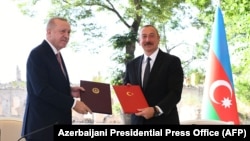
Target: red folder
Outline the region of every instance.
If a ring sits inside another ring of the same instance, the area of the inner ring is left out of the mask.
[[[142,91],[140,86],[138,85],[114,85],[113,87],[118,99],[120,103],[124,113],[130,114],[132,113],[136,113],[138,112],[137,109],[149,107],[147,102]]]
[[[81,80],[80,82],[80,86],[84,88],[86,90],[83,92],[81,92],[80,99],[93,111],[91,112],[107,114],[112,114],[111,95],[110,88],[110,84],[97,82]]]

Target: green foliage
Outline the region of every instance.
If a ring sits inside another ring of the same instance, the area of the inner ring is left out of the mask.
[[[117,34],[111,37],[109,41],[111,42],[114,49],[118,49],[120,50],[124,49],[124,47],[132,42],[136,42],[137,40],[136,35],[137,37],[137,34],[132,32],[130,32],[128,33],[123,35]]]
[[[124,71],[118,68],[115,68],[112,72],[112,78],[114,79],[111,80],[111,84],[114,85],[122,85],[123,83],[123,79],[125,74]]]
[[[117,56],[113,58],[117,61],[118,65],[124,65],[130,60],[134,58],[134,54],[136,43],[136,39],[135,34],[130,33],[137,33],[140,26],[146,24],[153,24],[161,29],[166,25],[172,29],[183,29],[187,27],[180,25],[180,23],[185,16],[193,19],[192,24],[194,27],[202,29],[206,31],[204,41],[201,43],[197,43],[194,55],[189,61],[194,61],[198,59],[206,59],[208,51],[214,17],[215,7],[216,3],[212,3],[215,1],[205,0],[130,0],[126,1],[122,0],[76,0],[72,1],[68,0],[51,0],[51,8],[48,17],[55,16],[63,16],[68,18],[75,27],[81,27],[87,41],[96,40],[103,35],[101,23],[96,23],[90,20],[94,16],[98,13],[104,12],[117,17],[117,24],[123,24],[128,34],[118,33],[110,39],[113,48],[118,51]],[[249,53],[243,53],[245,52],[249,52],[250,30],[250,0],[228,0],[219,2],[223,13],[229,48],[235,51],[234,54],[238,55],[240,62],[235,62],[238,64],[232,64],[234,67],[235,77],[237,89],[237,95],[246,99],[249,99],[249,84],[247,79],[250,64]],[[23,13],[30,16],[36,16],[36,5],[42,0],[23,0],[21,1],[15,0]],[[113,84],[121,84],[124,74],[124,70],[116,66],[115,65],[112,74],[114,77],[112,81]],[[193,6],[198,9],[199,15],[194,17],[193,18],[190,9]],[[163,39],[163,44],[167,44],[167,39]],[[185,66],[188,66],[190,62],[187,62]],[[182,14],[177,12],[182,11]],[[111,17],[105,17],[108,19]]]
[[[112,111],[114,111],[114,113],[112,114],[116,115],[120,115],[121,113],[121,108],[120,103],[114,103],[112,106]]]
[[[250,76],[249,72],[250,66],[250,61],[248,58],[248,57],[250,54],[250,49],[249,47],[247,48],[237,50],[237,55],[240,55],[240,63],[236,63],[238,64],[233,66],[233,67],[235,79],[235,88],[236,94],[239,99],[246,104],[250,105],[250,101],[249,100],[250,96],[249,91],[250,93]]]
[[[119,50],[126,55],[124,59],[118,59],[122,57],[117,57],[119,63],[125,64],[130,60],[134,58],[134,54],[136,41],[136,35],[138,31],[140,25],[149,23],[158,25],[165,24],[171,17],[173,13],[173,9],[178,7],[180,3],[184,2],[186,0],[170,0],[166,1],[154,0],[140,0],[142,1],[134,0],[125,1],[121,0],[78,0],[72,1],[66,0],[62,1],[58,0],[51,0],[51,8],[49,13],[49,17],[54,16],[62,16],[70,20],[73,26],[82,26],[83,33],[89,35],[88,41],[92,38],[101,37],[102,33],[96,32],[98,29],[98,25],[87,21],[97,13],[94,12],[107,12],[114,15],[119,19],[120,23],[124,24],[127,28],[128,34],[120,34],[114,35],[111,39],[112,46],[115,50]],[[24,0],[24,1],[18,3],[22,3],[22,8],[28,10],[28,8],[24,6],[30,2]],[[119,83],[122,80],[118,80],[122,76],[116,76],[112,82]],[[122,70],[117,70],[118,74],[122,75]],[[32,4],[35,4],[39,1],[37,1]],[[120,62],[123,60],[125,62]]]
[[[249,80],[247,80],[243,78],[243,80],[238,80],[238,78],[235,86],[236,96],[243,102],[248,105],[250,105],[250,100],[249,102],[250,97],[249,90],[250,92]]]
[[[15,80],[17,81],[12,81],[6,84],[2,84],[0,85],[5,85],[6,88],[17,89],[26,89],[26,82],[22,81],[19,81]]]

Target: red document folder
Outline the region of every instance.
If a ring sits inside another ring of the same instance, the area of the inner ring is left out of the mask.
[[[86,90],[83,92],[81,92],[80,98],[92,111],[93,112],[97,113],[112,114],[111,95],[110,88],[110,84],[103,83],[90,81],[81,80],[80,82],[80,86],[84,88]]]
[[[140,86],[138,85],[114,85],[113,87],[119,101],[123,110],[123,112],[129,114],[133,113],[137,113],[138,112],[137,109],[144,108],[148,107],[148,104],[145,98]]]

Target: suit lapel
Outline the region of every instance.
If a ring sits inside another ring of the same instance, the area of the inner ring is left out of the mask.
[[[156,58],[156,59],[152,67],[149,78],[148,79],[148,83],[150,83],[154,77],[158,72],[159,70],[158,69],[162,67],[160,67],[163,61],[162,60],[164,59],[164,55],[162,51],[160,49],[157,55]]]
[[[47,51],[46,51],[49,58],[54,58],[54,64],[57,66],[58,66],[58,70],[60,70],[63,76],[64,76],[63,71],[62,73],[60,65],[56,65],[57,64],[58,64],[57,58],[56,57],[52,49],[48,43],[46,43],[48,42],[44,40],[42,44],[44,44],[42,45],[47,47],[45,47]],[[66,80],[69,80],[67,70],[65,66],[65,64],[61,53],[61,56],[63,67],[65,71],[66,75],[67,76],[63,78],[66,78]]]
[[[139,82],[140,86],[142,86],[142,74],[141,76],[142,69],[143,55],[141,56],[140,57],[138,64],[137,63],[138,69],[137,68],[138,72],[138,78],[137,78]]]

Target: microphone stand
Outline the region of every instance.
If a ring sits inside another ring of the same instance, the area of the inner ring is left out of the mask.
[[[59,123],[57,122],[55,123],[54,123],[42,128],[40,128],[31,132],[20,137],[17,141],[22,141],[20,140],[29,136],[39,132],[51,127]]]

